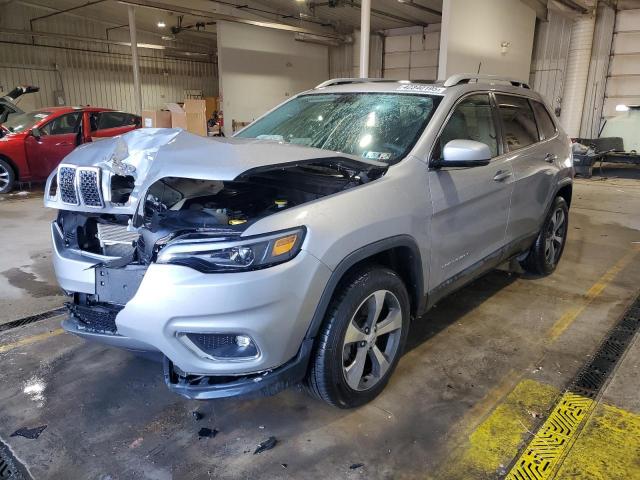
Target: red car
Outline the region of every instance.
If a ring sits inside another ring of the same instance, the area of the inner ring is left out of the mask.
[[[141,117],[133,114],[93,107],[50,107],[31,112],[10,115],[7,121],[0,126],[0,193],[8,193],[17,181],[44,181],[66,155],[79,145],[88,142],[125,133],[141,126]]]

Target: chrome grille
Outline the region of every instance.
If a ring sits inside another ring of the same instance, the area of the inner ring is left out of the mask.
[[[94,168],[80,168],[78,171],[79,178],[78,182],[78,186],[81,199],[84,205],[92,207],[102,207],[103,205],[100,187],[100,181],[99,170]]]
[[[78,205],[78,199],[75,185],[76,167],[71,167],[63,166],[59,168],[58,178],[58,182],[60,197],[63,203]]]

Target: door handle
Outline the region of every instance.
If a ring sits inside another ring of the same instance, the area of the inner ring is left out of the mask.
[[[556,159],[557,161],[557,155],[555,154],[550,153],[546,154],[544,158],[545,162],[549,163],[553,163]]]
[[[502,181],[506,179],[511,176],[511,172],[506,170],[498,170],[493,178],[494,181]]]

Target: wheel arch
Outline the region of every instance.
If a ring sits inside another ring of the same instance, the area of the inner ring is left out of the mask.
[[[566,181],[559,185],[559,186],[554,197],[561,196],[566,202],[569,208],[571,204],[572,194],[572,186],[573,186],[571,181]]]
[[[410,297],[412,316],[416,316],[424,310],[425,305],[423,273],[420,251],[414,238],[408,235],[399,235],[371,243],[358,249],[345,257],[333,271],[321,296],[305,338],[315,338],[319,330],[334,294],[351,273],[371,264],[378,264],[394,270],[404,282]]]

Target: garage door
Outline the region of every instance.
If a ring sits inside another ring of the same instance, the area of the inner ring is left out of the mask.
[[[640,105],[640,9],[622,10],[617,13],[614,35],[612,55],[606,89],[606,95],[603,112],[605,118],[615,115],[616,106],[621,104],[628,105]]]
[[[384,78],[400,80],[436,80],[438,68],[438,59],[440,40],[439,24],[435,24],[425,28],[422,32],[408,35],[397,35],[385,37],[384,54]]]

